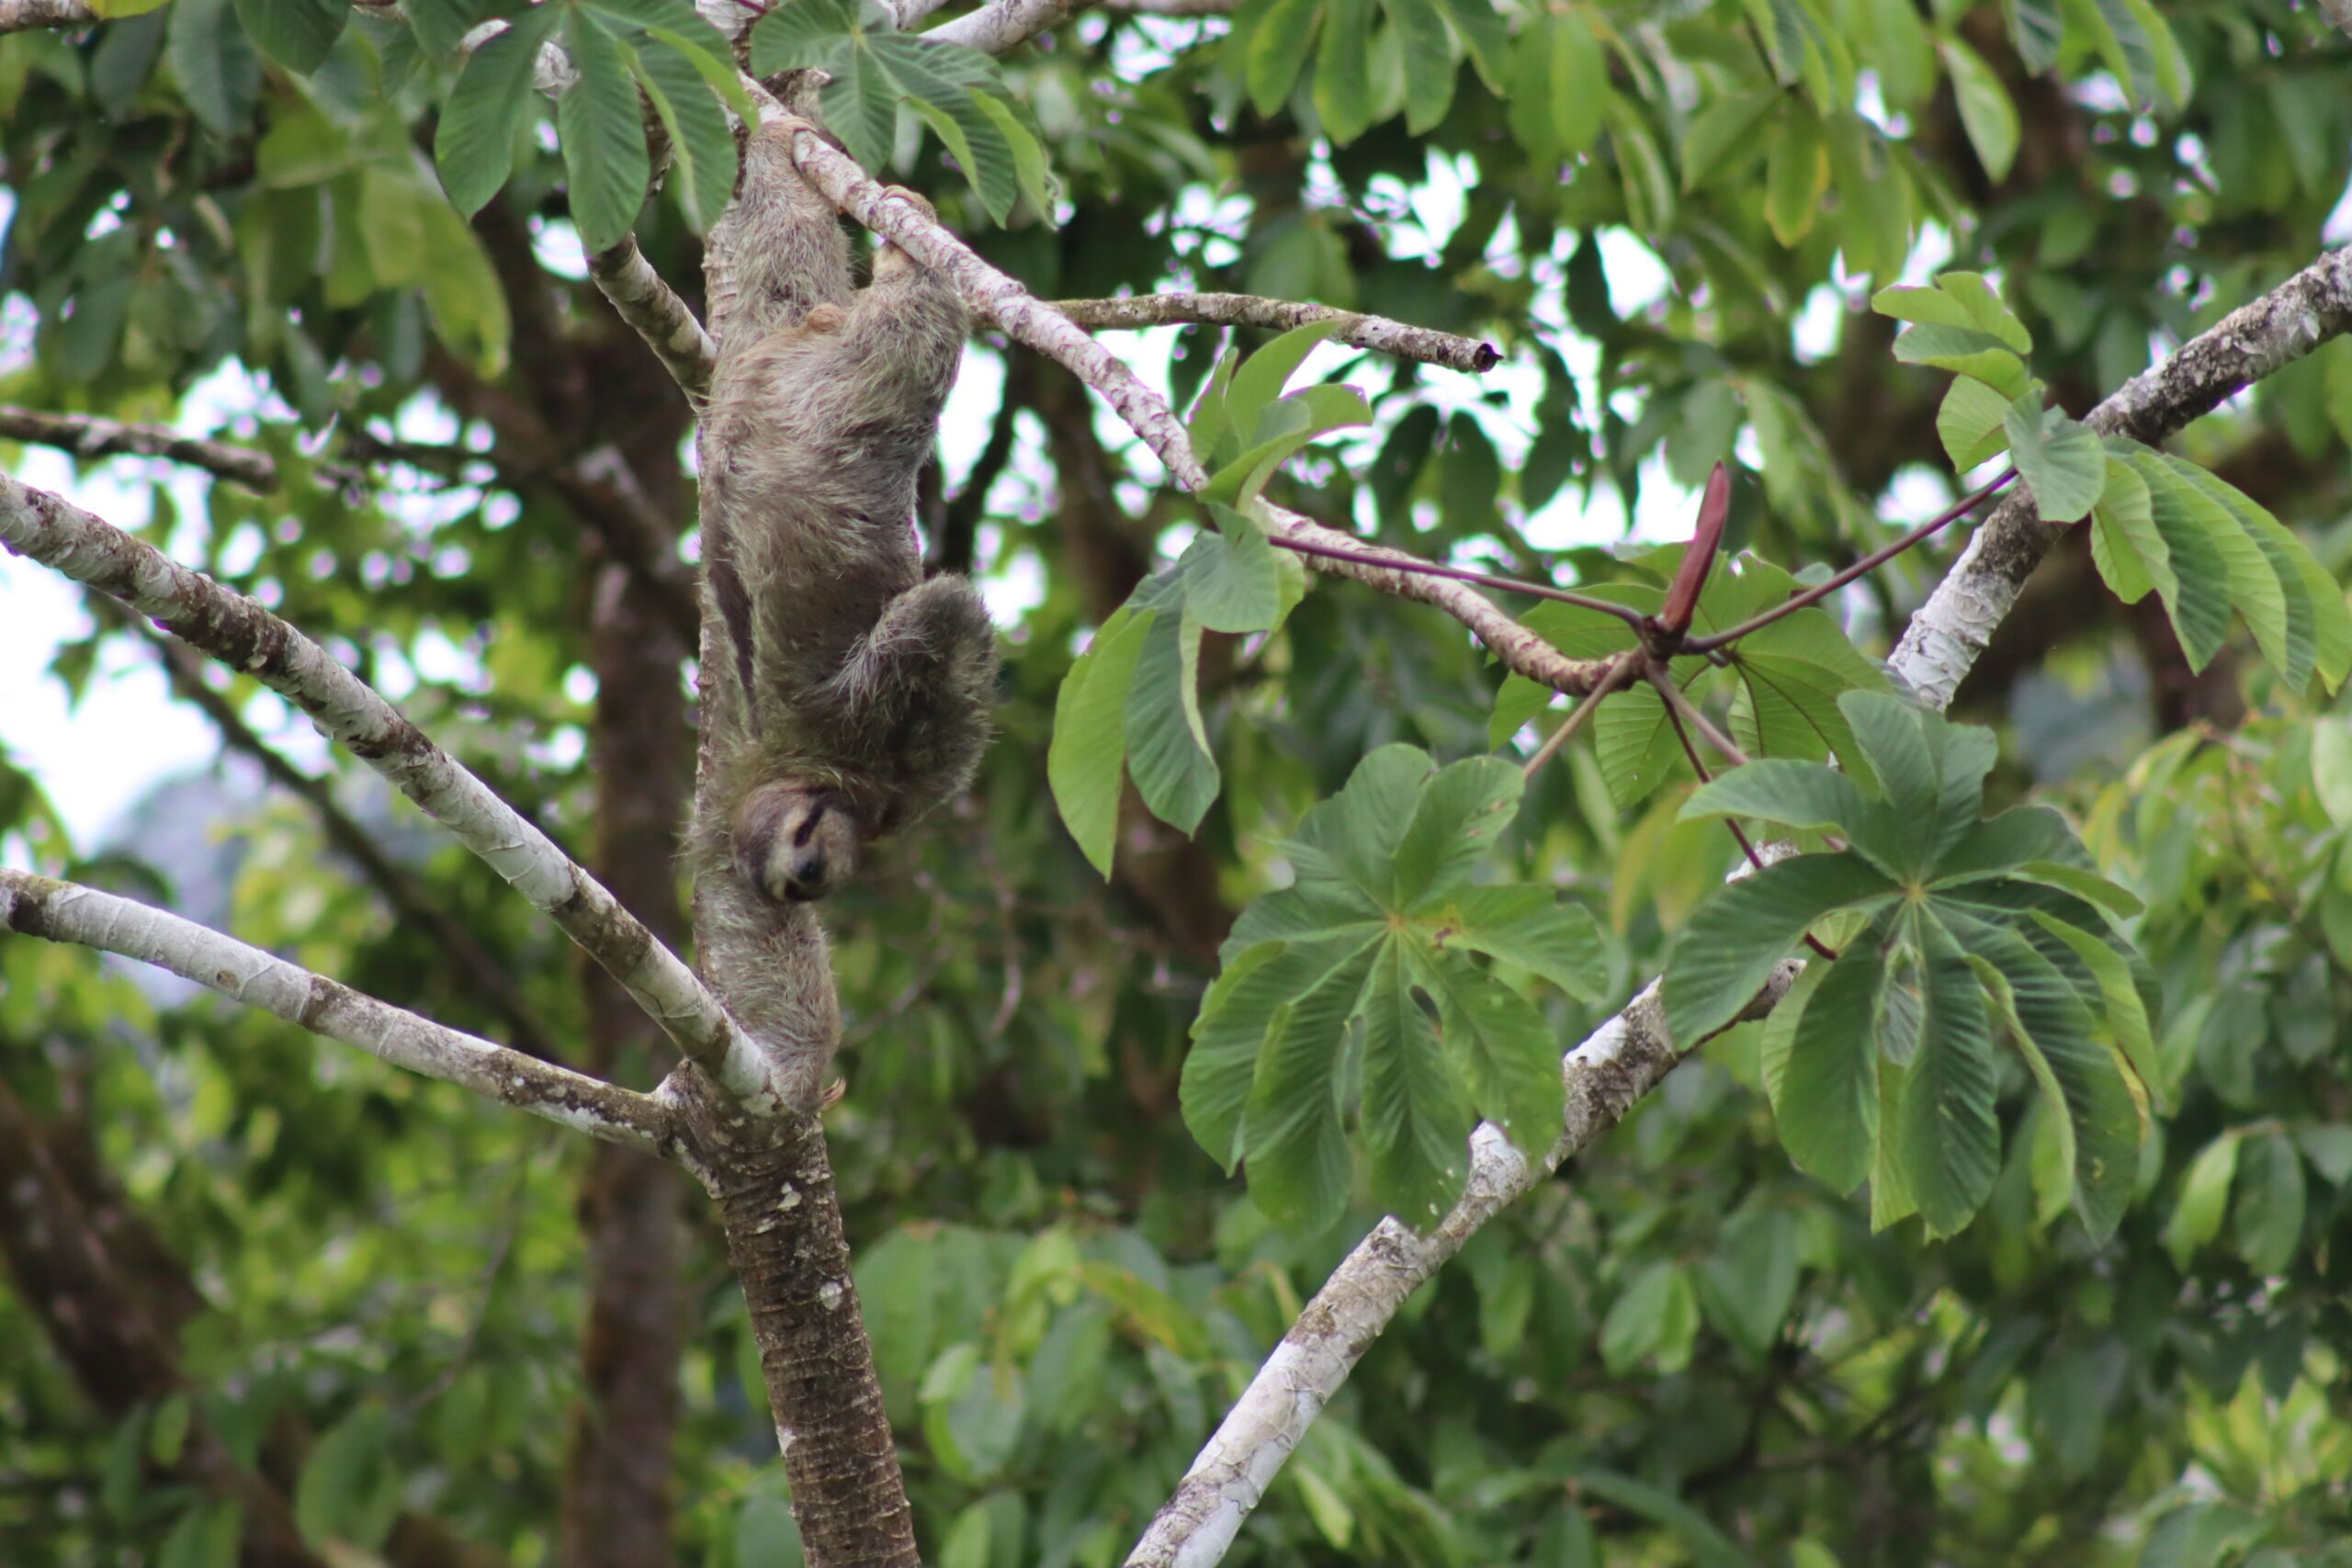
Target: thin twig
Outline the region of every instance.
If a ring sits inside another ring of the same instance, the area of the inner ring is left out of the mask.
[[[1728,646],[1761,627],[1815,604],[1927,539],[1975,508],[2018,477],[2014,467],[1937,516],[1813,587],[1726,630],[1684,641],[1685,651],[1703,654]]]
[[[1734,766],[1745,764],[1749,759],[1739,747],[1718,728],[1673,681],[1669,673],[1651,663],[1644,671],[1645,677],[1657,689],[1671,713],[1689,723]],[[1705,782],[1705,772],[1701,769],[1702,782]]]
[[[1299,554],[1466,582],[1565,604],[1612,615],[1638,631],[1643,626],[1644,615],[1628,606],[1534,582],[1452,567],[1413,557],[1405,552],[1383,550],[1381,554],[1304,540],[1277,534],[1269,536],[1273,544]]]
[[[1484,341],[1323,305],[1234,293],[1172,291],[1118,298],[1059,300],[1053,305],[1075,323],[1090,330],[1136,330],[1161,325],[1207,323],[1285,331],[1321,321],[1341,321],[1336,340],[1366,350],[1476,374],[1492,369],[1502,358],[1497,347]]]
[[[1643,649],[1630,649],[1611,659],[1591,693],[1583,698],[1555,730],[1545,739],[1522,768],[1523,778],[1532,780],[1549,760],[1565,747],[1606,696],[1622,687],[1629,662],[1645,658]]]

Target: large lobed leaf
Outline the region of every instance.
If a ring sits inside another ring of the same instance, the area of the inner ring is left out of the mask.
[[[1375,1201],[1418,1227],[1434,1224],[1461,1194],[1473,1124],[1485,1116],[1531,1155],[1556,1135],[1564,1101],[1556,1040],[1535,1006],[1474,953],[1596,999],[1606,968],[1592,919],[1541,886],[1474,884],[1476,864],[1516,812],[1522,785],[1519,769],[1492,757],[1437,766],[1418,749],[1393,745],[1366,756],[1339,795],[1310,810],[1284,851],[1296,880],[1246,909],[1225,949],[1225,968],[1202,1004],[1180,1089],[1185,1121],[1201,1145],[1228,1166],[1246,1164],[1252,1197],[1277,1223],[1304,1231],[1329,1225],[1347,1201],[1346,1085],[1361,1081],[1358,1122]]]
[[[1662,987],[1668,1032],[1686,1049],[1731,1021],[1805,936],[1836,913],[1864,922],[1834,960],[1815,964],[1792,989],[1763,1034],[1761,1066],[1784,1145],[1798,1166],[1843,1192],[1871,1180],[1874,1224],[1918,1213],[1932,1236],[1962,1229],[1990,1195],[1999,1166],[1993,1029],[2000,1023],[2058,1122],[2077,1211],[2096,1241],[2110,1235],[2130,1197],[2154,1062],[2153,982],[2100,911],[2130,917],[2139,901],[2097,874],[2064,820],[2041,807],[1982,818],[1984,784],[1994,760],[1992,737],[1880,693],[1852,691],[1839,704],[1876,782],[1875,791],[1819,763],[1751,761],[1692,794],[1684,817],[1733,816],[1842,837],[1845,850],[1792,857],[1724,887],[1698,908],[1673,939]]]

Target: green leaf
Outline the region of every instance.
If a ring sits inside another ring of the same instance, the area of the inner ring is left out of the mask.
[[[2051,69],[2057,60],[2064,26],[2058,6],[2050,0],[2004,0],[2010,39],[2029,73],[2038,75]]]
[[[1340,873],[1384,909],[1393,908],[1396,876],[1393,862],[1398,845],[1417,809],[1420,793],[1436,771],[1428,754],[1413,747],[1395,743],[1372,751],[1358,763],[1337,799],[1315,809],[1302,825],[1301,839],[1317,847],[1331,850]]]
[[[1221,787],[1219,770],[1212,753],[1197,700],[1198,665],[1202,626],[1188,609],[1158,616],[1146,633],[1127,696],[1125,731],[1129,772],[1153,815],[1189,834],[1193,832]]]
[[[1599,929],[1590,913],[1579,906],[1561,903],[1553,889],[1540,885],[1520,884],[1461,888],[1436,916],[1439,939],[1525,969],[1589,1004],[1599,1002],[1607,976],[1607,957]]]
[[[2088,514],[2107,484],[2106,455],[2098,434],[2054,407],[2043,408],[2038,385],[2012,403],[2004,423],[2013,461],[2025,483],[2032,490],[2038,513],[2044,523],[2070,524]]]
[[[1120,609],[1098,631],[1089,649],[1073,665],[1057,695],[1054,728],[1047,759],[1048,783],[1065,824],[1089,861],[1106,880],[1110,874],[1126,749],[1125,711],[1136,664],[1159,611]]]
[[[1812,228],[1829,178],[1827,149],[1818,117],[1793,101],[1780,120],[1768,155],[1763,211],[1775,238],[1785,247],[1795,245]]]
[[[1392,907],[1413,909],[1428,900],[1452,894],[1466,883],[1473,868],[1515,817],[1525,783],[1520,767],[1496,757],[1464,759],[1442,768],[1421,785],[1419,801],[1395,849]]]
[[[1260,429],[1261,417],[1282,396],[1288,381],[1316,347],[1337,334],[1347,325],[1343,320],[1328,317],[1282,333],[1240,362],[1223,389],[1224,415],[1245,446],[1264,440],[1270,434]]]
[[[2306,1208],[2306,1186],[2299,1153],[2283,1132],[2274,1129],[2247,1139],[2238,1163],[2234,1230],[2239,1252],[2254,1275],[2275,1276],[2285,1272],[2301,1245]]]
[[[455,54],[469,31],[491,14],[491,8],[481,0],[411,0],[402,6],[416,41],[424,53],[436,60],[446,60]]]
[[[1728,154],[1750,141],[1752,130],[1767,110],[1782,102],[1785,95],[1775,86],[1764,85],[1707,95],[1691,117],[1679,149],[1683,193],[1696,190]]]
[[[1973,50],[1956,39],[1946,38],[1939,46],[1954,89],[1962,126],[1987,175],[1996,185],[2007,178],[2019,147],[2020,127],[2017,109],[1998,77]]]
[[[1688,796],[1677,818],[1689,821],[1711,816],[1756,818],[1792,829],[1849,831],[1866,807],[1863,798],[1850,778],[1819,764],[1778,759],[1758,759],[1723,773]]]
[[[2332,824],[2340,829],[2352,826],[2352,725],[2341,718],[2327,716],[2313,720],[2311,735],[2312,769],[2316,799]]]
[[[1521,33],[1513,54],[1509,114],[1514,138],[1539,164],[1553,164],[1589,151],[1598,141],[1609,96],[1607,59],[1587,17],[1579,10],[1532,17]]]
[[[1838,758],[1849,773],[1864,781],[1871,776],[1838,702],[1848,691],[1887,689],[1884,674],[1855,649],[1832,616],[1811,607],[1776,621],[1744,637],[1729,653],[1740,696],[1731,714],[1734,736],[1751,757]],[[1728,613],[1718,614],[1702,594],[1701,620],[1713,628],[1730,624]]]
[[[1428,1230],[1451,1209],[1462,1191],[1467,1170],[1468,1135],[1474,1123],[1470,1096],[1411,987],[1428,971],[1408,977],[1406,943],[1391,940],[1381,944],[1363,998],[1364,1021],[1363,1118],[1365,1144],[1372,1159],[1374,1201],[1419,1230]]]
[[[1230,1174],[1240,1160],[1243,1120],[1260,1055],[1274,1020],[1314,971],[1306,966],[1322,950],[1294,949],[1280,941],[1261,942],[1229,958],[1205,995],[1190,1033],[1192,1042],[1180,1078],[1180,1106],[1193,1137]]]
[[[1894,285],[1879,290],[1870,301],[1875,313],[1913,323],[1947,325],[1987,335],[2019,356],[2031,352],[2031,336],[1983,275],[1962,271],[1940,273],[1929,286]]]
[[[1905,1083],[1891,1132],[1905,1188],[1933,1236],[1950,1235],[1964,1227],[1990,1193],[1999,1163],[1999,1134],[1994,1112],[1996,1084],[1988,1023],[1977,984],[1968,965],[1957,955],[1929,958],[1925,966],[1926,994],[1918,1051]]]
[[[1249,33],[1244,62],[1244,79],[1251,103],[1261,117],[1272,118],[1283,110],[1304,63],[1311,57],[1316,30],[1325,10],[1324,0],[1274,0],[1256,14]]]
[[[1839,704],[1881,784],[1886,808],[1856,828],[1857,840],[1867,838],[1871,857],[1912,875],[1925,872],[1958,846],[1981,820],[1984,781],[1998,754],[1993,733],[1982,728],[1954,725],[1937,715],[1883,693],[1856,691],[1840,697]]]
[[[2053,1114],[2070,1123],[2076,1209],[2094,1243],[2102,1245],[2113,1233],[2130,1200],[2137,1173],[2142,1115],[2112,1053],[2092,1035],[2092,1020],[2072,981],[2012,931],[1988,924],[1956,933],[1979,977],[2008,1024],[2013,1040]]]
[[[1538,1157],[1558,1136],[1566,1100],[1558,1044],[1533,1005],[1454,953],[1417,942],[1412,943],[1413,980],[1436,1005],[1444,1044],[1475,1103],[1524,1154]]]
[[[1961,376],[1951,382],[1937,415],[1938,434],[1956,471],[1964,473],[2006,449],[2009,442],[2005,424],[2011,402],[1984,382]]]
[[[2164,542],[2173,592],[2165,596],[2166,575],[2156,575],[2155,584],[2192,670],[2202,670],[2226,639],[2231,605],[2228,566],[2221,546],[2211,531],[2218,510],[2187,489],[2150,452],[2139,451],[2127,460],[2150,492],[2153,526]]]
[[[2120,919],[2141,914],[2144,905],[2126,888],[2078,865],[2052,861],[2036,860],[2011,868],[2010,874],[2018,879],[2062,889]]]
[[[525,9],[505,29],[471,53],[441,112],[435,131],[435,162],[451,204],[469,217],[477,212],[502,188],[512,172],[516,140],[537,102],[532,85],[536,57],[562,15],[560,6],[548,6]]]
[[[1272,547],[1252,522],[1228,507],[1214,503],[1208,506],[1217,530],[1198,533],[1179,563],[1188,608],[1206,630],[1242,635],[1270,630],[1278,625],[1286,608]]]
[[[176,0],[166,13],[165,54],[191,110],[205,128],[224,138],[244,132],[260,93],[260,61],[244,28],[233,22],[228,0]]]
[[[1785,1209],[1748,1209],[1725,1224],[1712,1253],[1700,1266],[1696,1282],[1706,1314],[1740,1348],[1755,1357],[1766,1353],[1777,1338],[1794,1298],[1799,1274],[1799,1234],[1796,1214]]]
[[[247,33],[266,57],[298,74],[308,75],[323,62],[341,35],[350,12],[349,6],[335,0],[235,0],[235,11]]]
[[[2174,473],[2228,513],[2262,552],[2280,587],[2287,613],[2282,660],[2265,645],[2266,655],[2294,687],[2302,687],[2315,669],[2331,691],[2340,685],[2352,664],[2352,612],[2346,612],[2342,587],[2312,556],[2296,536],[2258,503],[2205,469],[2175,457],[2165,459]]]
[[[1758,1036],[1758,1072],[1776,1118],[1780,1113],[1788,1058],[1805,1004],[1833,966],[1828,964],[1811,964],[1801,971],[1778,1006],[1766,1017]]]
[[[2209,510],[2199,510],[2227,561],[2233,604],[2253,632],[2265,659],[2298,689],[2308,682],[2312,668],[2312,603],[2291,561],[2299,547],[2269,514],[2234,489],[2193,464],[2165,454],[2154,454],[2177,481],[2197,495]],[[2257,521],[2270,524],[2284,539],[2284,546],[2256,531]]]
[[[1509,35],[1493,0],[1437,0],[1462,42],[1476,70],[1489,90],[1501,96],[1506,93],[1505,62],[1510,51]]]
[[[2185,1272],[2194,1253],[2218,1236],[2238,1164],[2241,1136],[2233,1129],[2210,1143],[2190,1163],[2163,1234],[2163,1242],[2177,1269]]]
[[[994,221],[1005,222],[1021,191],[1014,150],[1000,118],[984,111],[979,102],[985,89],[1004,90],[1001,73],[993,60],[976,50],[924,39],[886,34],[868,38],[865,43],[880,70],[947,147]]]
[[[1385,939],[1365,943],[1352,953],[1334,944],[1341,958],[1293,1001],[1278,1008],[1265,1034],[1245,1116],[1242,1136],[1252,1199],[1278,1225],[1305,1235],[1329,1227],[1344,1207],[1349,1183],[1349,1159],[1339,1114],[1338,1060],[1348,1020],[1354,1014]]]
[[[1816,920],[1839,908],[1875,909],[1897,891],[1884,874],[1850,853],[1796,856],[1720,889],[1695,911],[1671,942],[1661,995],[1668,1034],[1679,1046],[1687,1050],[1735,1019]]]
[[[707,231],[731,199],[737,174],[737,150],[725,117],[691,59],[666,46],[649,47],[641,51],[622,44],[623,56],[669,135],[679,178],[675,183],[688,222],[698,231]]]
[[[1698,1324],[1697,1302],[1688,1274],[1672,1263],[1654,1263],[1634,1278],[1612,1304],[1600,1327],[1600,1351],[1609,1371],[1621,1375],[1657,1355],[1661,1371],[1673,1371],[1687,1364]]]
[[[990,93],[973,92],[969,99],[976,109],[994,123],[1012,152],[1017,186],[1037,214],[1049,221],[1057,205],[1058,187],[1047,170],[1045,153],[1035,133],[1007,101]]]
[[[1849,1193],[1869,1175],[1880,1123],[1879,1053],[1873,1038],[1873,1021],[1885,975],[1884,964],[1869,952],[1852,951],[1822,966],[1826,971],[1806,998],[1792,1031],[1774,1111],[1782,1145],[1798,1167],[1841,1194]]]
[[[586,12],[574,9],[564,17],[565,44],[581,80],[557,102],[558,123],[568,177],[571,214],[583,247],[592,254],[611,248],[631,231],[643,202],[650,174],[638,89],[625,64],[617,39]]]
[[[1321,385],[1302,389],[1266,406],[1257,416],[1257,431],[1262,438],[1217,468],[1198,495],[1204,502],[1246,506],[1254,501],[1279,466],[1322,434],[1333,429],[1370,423],[1370,411],[1361,393],[1347,386]]]
[[[2031,915],[2038,926],[2066,944],[2091,972],[2105,1001],[2107,1025],[2124,1056],[2152,1100],[2164,1100],[2163,1077],[2153,1032],[2153,1024],[2128,963],[2100,936],[2036,909]]]
[[[1383,6],[1406,53],[1406,124],[1408,134],[1420,137],[1443,121],[1454,97],[1460,50],[1434,0],[1383,0]]]
[[[315,1548],[339,1540],[370,1552],[388,1537],[401,1505],[400,1473],[390,1461],[390,1428],[388,1412],[379,1404],[361,1405],[319,1438],[305,1456],[295,1495],[295,1517],[303,1540]]]
[[[1622,810],[1634,807],[1658,788],[1668,777],[1686,771],[1688,764],[1662,698],[1647,685],[1636,685],[1609,696],[1592,721],[1594,752],[1615,803]]]
[[[1641,109],[1627,99],[1611,95],[1603,114],[1626,207],[1627,224],[1637,235],[1660,240],[1671,228],[1675,220],[1676,185]]]
[[[1374,113],[1370,69],[1374,0],[1324,0],[1324,17],[1311,93],[1317,118],[1335,145],[1344,146],[1361,135],[1372,123]]]
[[[2297,1143],[2304,1156],[2324,1179],[2341,1188],[2352,1180],[2352,1125],[2304,1125],[2296,1134]]]
[[[2182,597],[2179,606],[2167,605],[2193,669],[2202,669],[2225,637],[2227,614],[2233,607],[2245,619],[2267,660],[2283,670],[2288,666],[2285,592],[2266,555],[2226,508],[2188,477],[2199,471],[2143,448],[2130,458],[2135,471],[2150,488],[2153,517],[2170,552]],[[2193,563],[2219,564],[2220,570],[2201,582],[2195,582]],[[2199,591],[2192,636],[2191,586]]]
[[[2106,480],[2093,514],[2091,547],[2095,567],[2109,589],[2125,604],[2135,604],[2161,583],[2166,604],[2177,597],[2178,586],[2171,572],[2168,551],[2154,523],[2149,487],[2128,464],[2110,455],[2106,460]]]
[[[1934,322],[1911,325],[1897,338],[1893,351],[1897,361],[1943,369],[1984,382],[2008,402],[2025,395],[2031,383],[2023,361],[1996,335],[1974,329]]]

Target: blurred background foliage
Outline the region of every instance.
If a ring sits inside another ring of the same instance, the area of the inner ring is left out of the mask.
[[[1430,556],[1569,582],[1617,578],[1623,539],[1679,537],[1692,487],[1727,453],[1740,478],[1730,541],[1792,570],[1848,562],[1951,498],[1933,421],[1944,378],[1894,364],[1869,289],[1951,261],[1998,276],[2058,401],[2076,414],[2179,340],[2352,234],[2352,51],[2312,6],[2117,0],[1248,1],[1230,17],[1087,12],[1001,62],[1060,189],[992,226],[969,184],[909,129],[898,166],[985,255],[1049,299],[1187,285],[1317,299],[1491,339],[1506,363],[1481,379],[1325,347],[1313,366],[1365,391],[1376,425],[1281,481],[1285,502]],[[2232,647],[2193,673],[2157,607],[2108,597],[2078,536],[2054,551],[1962,693],[1956,715],[2000,730],[1995,807],[2031,795],[2072,811],[2104,868],[2147,898],[2133,934],[2165,981],[2163,1117],[2119,1236],[2090,1249],[2021,1073],[2003,1089],[2007,1165],[1985,1216],[1934,1247],[1793,1173],[1773,1136],[1748,1031],[1722,1039],[1418,1295],[1310,1433],[1229,1559],[1242,1564],[2352,1563],[2352,728]],[[316,69],[288,63],[282,0],[176,0],[96,28],[0,37],[0,402],[219,427],[278,461],[268,495],[113,461],[113,516],[315,634],[669,930],[690,685],[658,580],[693,551],[684,400],[584,280],[549,113],[526,116],[513,181],[469,224],[440,197],[427,153],[455,68],[376,9],[305,6]],[[1128,804],[1107,886],[1061,829],[1042,783],[1055,691],[1086,634],[1190,536],[1153,463],[1058,370],[977,339],[922,519],[935,560],[982,572],[1008,641],[1001,735],[977,788],[832,907],[850,1094],[829,1120],[861,1289],[928,1559],[956,1568],[1114,1563],[1306,1296],[1374,1215],[1307,1241],[1275,1233],[1184,1132],[1174,1097],[1187,1032],[1235,909],[1272,884],[1270,844],[1381,743],[1485,752],[1498,673],[1448,619],[1347,584],[1321,584],[1272,640],[1209,639],[1205,716],[1227,788],[1190,841]],[[75,950],[0,942],[0,1536],[22,1562],[222,1564],[253,1518],[282,1506],[304,1538],[410,1562],[772,1564],[797,1553],[741,1301],[707,1214],[673,1198],[655,1223],[682,1232],[650,1337],[595,1332],[612,1171],[542,1128]],[[522,905],[246,681],[202,676],[234,726],[220,766],[158,784],[115,835],[70,840],[31,769],[0,765],[0,845],[10,859],[141,892],[434,1018],[651,1084],[661,1056],[607,1027],[574,954]],[[1600,918],[1622,1000],[1729,862],[1720,832],[1674,820],[1687,777],[1623,803],[1579,749],[1537,778],[1502,857]],[[2192,428],[2182,447],[2278,513],[2336,572],[2352,554],[2352,344],[2336,343]],[[657,1548],[577,1539],[607,1359],[654,1356],[677,1418],[615,1436],[673,1461]],[[1842,613],[1876,656],[1962,544],[1942,539],[1856,588]],[[37,679],[83,692],[155,650],[96,617]],[[1114,338],[1183,399],[1219,340],[1206,329]],[[669,192],[637,230],[662,273],[694,296],[699,247]],[[251,739],[333,774],[305,797],[254,772]],[[332,841],[322,800],[386,849],[373,874]],[[1605,1014],[1549,997],[1564,1048]],[[57,587],[0,563],[0,603]],[[684,554],[628,544],[649,513]]]

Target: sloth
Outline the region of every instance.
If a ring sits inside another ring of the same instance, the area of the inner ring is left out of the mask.
[[[913,525],[917,471],[930,455],[967,333],[965,311],[950,283],[891,244],[879,246],[866,288],[852,287],[847,241],[834,209],[792,166],[787,127],[769,124],[748,138],[740,195],[711,235],[707,270],[717,363],[700,435],[710,638],[704,661],[714,809],[696,819],[690,849],[699,877],[729,876],[770,905],[806,903],[834,890],[854,870],[862,845],[903,827],[966,787],[985,747],[998,658],[995,633],[974,586],[961,575],[924,577]],[[932,214],[920,196],[892,192]]]

